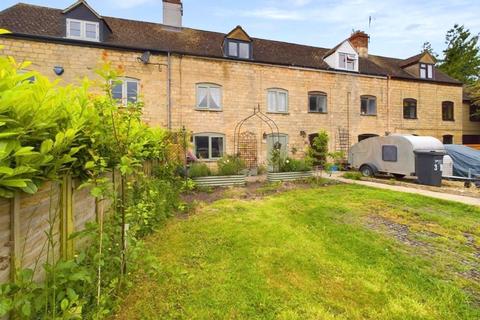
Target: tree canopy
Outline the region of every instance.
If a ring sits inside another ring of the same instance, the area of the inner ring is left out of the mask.
[[[479,35],[473,35],[470,30],[461,25],[455,24],[454,27],[447,32],[445,43],[448,47],[443,51],[444,57],[440,62],[439,69],[454,78],[470,86],[478,80],[480,75],[480,49],[478,43],[479,39]]]

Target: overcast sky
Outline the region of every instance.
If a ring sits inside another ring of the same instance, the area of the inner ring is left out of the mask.
[[[184,0],[184,26],[227,33],[237,25],[242,25],[250,36],[331,48],[350,35],[353,29],[362,29],[371,35],[370,53],[403,58],[419,53],[425,41],[430,41],[436,51],[440,53],[445,48],[444,41],[446,31],[456,23],[463,24],[474,33],[480,33],[480,0],[326,0],[243,0],[239,1],[225,0]],[[162,0],[89,0],[89,4],[102,15],[158,22],[162,22]],[[59,8],[67,8],[75,0],[20,0],[24,2]],[[18,0],[0,0],[0,10],[19,2]]]

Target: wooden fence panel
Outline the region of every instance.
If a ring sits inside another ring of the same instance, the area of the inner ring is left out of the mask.
[[[49,182],[42,186],[36,194],[30,195],[23,193],[18,193],[15,199],[6,199],[0,198],[0,284],[9,282],[13,280],[14,261],[18,268],[24,268],[35,269],[34,280],[40,281],[45,277],[43,265],[46,261],[53,262],[62,257],[69,258],[73,253],[73,244],[77,250],[81,247],[82,243],[73,243],[69,237],[72,232],[84,230],[88,221],[95,221],[97,217],[97,207],[103,207],[106,215],[113,202],[107,200],[98,205],[94,197],[90,195],[90,188],[77,190],[78,185],[69,178],[64,178],[63,183]],[[54,245],[53,250],[48,248],[48,235],[51,223],[52,225],[51,232]],[[113,175],[109,175],[109,179],[113,179]],[[118,181],[115,187],[118,188]]]
[[[60,184],[48,182],[36,194],[32,195],[22,194],[20,198],[20,214],[21,220],[20,241],[22,268],[26,268],[33,269],[37,266],[34,279],[39,281],[43,279],[44,275],[43,265],[47,260],[51,261],[56,260],[60,257],[60,211],[61,209]],[[47,234],[49,233],[50,225],[52,225],[51,233],[54,246],[53,248],[48,248],[48,239]]]
[[[90,188],[84,188],[80,190],[74,190],[73,195],[73,202],[74,228],[76,232],[85,230],[86,226],[88,222],[92,222],[96,220],[96,203],[95,198],[90,195]],[[80,239],[75,241],[75,248],[80,249],[84,247],[85,243],[84,239]]]
[[[11,221],[10,220],[10,208],[12,200],[8,199],[0,199],[0,283],[4,283],[9,282],[11,274],[10,264],[11,260],[11,244],[10,239],[11,235],[10,228]]]

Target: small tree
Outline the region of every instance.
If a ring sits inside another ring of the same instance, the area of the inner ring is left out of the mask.
[[[431,55],[436,58],[438,58],[438,55],[434,50],[430,42],[427,41],[426,43],[425,41],[422,47],[422,52],[427,52]]]
[[[467,87],[467,91],[471,98],[473,104],[480,105],[480,79],[473,84],[472,85]]]
[[[313,159],[313,164],[316,165],[325,166],[327,160],[328,154],[328,150],[329,136],[327,132],[322,129],[318,134],[313,140],[308,152],[310,158]]]

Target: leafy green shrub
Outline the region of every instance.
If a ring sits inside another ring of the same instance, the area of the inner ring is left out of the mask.
[[[212,175],[210,168],[204,163],[200,162],[195,162],[190,165],[189,172],[189,176],[190,178],[194,178],[210,176]]]
[[[19,72],[29,66],[29,62],[17,63],[11,58],[0,57],[0,115],[0,197],[12,197],[15,190],[21,190],[28,193],[35,193],[42,181],[57,179],[61,174],[73,170],[82,165],[77,162],[79,152],[86,148],[88,141],[85,128],[91,123],[96,123],[97,116],[92,101],[88,99],[88,86],[85,82],[82,87],[69,87],[61,88],[36,72],[28,72],[23,74]],[[27,80],[31,77],[35,77],[34,83]]]
[[[356,171],[351,171],[353,172],[347,172],[342,175],[342,177],[347,179],[354,180],[362,180],[363,177],[361,173]]]
[[[280,171],[283,172],[302,172],[311,171],[312,169],[312,162],[309,158],[297,160],[299,159],[297,159],[288,158],[281,162],[281,166]]]
[[[130,186],[129,201],[127,209],[127,222],[131,227],[129,231],[129,235],[139,238],[143,237],[151,233],[161,224],[176,211],[180,203],[179,196],[179,192],[182,188],[183,180],[177,179],[160,179],[154,178],[152,179],[139,176]]]
[[[217,161],[218,172],[216,173],[220,176],[225,176],[236,175],[240,174],[242,170],[246,168],[245,162],[241,159],[239,157],[231,156],[226,156],[221,159]]]
[[[319,165],[324,166],[326,163],[328,155],[328,150],[329,136],[326,131],[322,130],[318,134],[313,140],[311,145],[308,150],[309,157],[313,159],[313,165]]]

